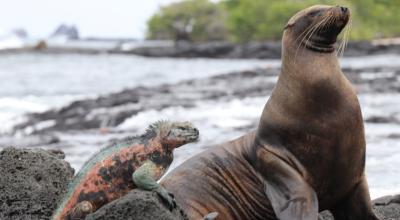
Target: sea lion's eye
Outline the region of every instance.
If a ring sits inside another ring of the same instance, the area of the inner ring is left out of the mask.
[[[319,13],[319,11],[313,11],[309,13],[308,16],[314,17],[318,15]]]

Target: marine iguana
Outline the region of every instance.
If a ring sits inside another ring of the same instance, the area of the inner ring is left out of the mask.
[[[132,189],[137,188],[156,192],[171,209],[176,206],[173,196],[156,182],[165,173],[172,162],[174,149],[188,143],[196,141],[199,136],[199,132],[190,122],[177,122],[159,121],[149,126],[145,133],[139,136],[129,137],[119,142],[115,142],[97,153],[86,162],[70,184],[68,191],[57,209],[54,213],[52,219],[55,220],[63,220],[84,219],[86,215],[90,214],[98,209],[102,206],[126,194]]]

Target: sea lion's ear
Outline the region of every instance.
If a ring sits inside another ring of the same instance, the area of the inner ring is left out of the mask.
[[[295,18],[297,17],[292,17],[287,23],[284,28],[285,31],[286,29],[291,27],[294,26],[295,23],[297,19]]]
[[[291,23],[287,23],[285,27],[284,28],[285,31],[286,29],[293,26],[295,24]]]

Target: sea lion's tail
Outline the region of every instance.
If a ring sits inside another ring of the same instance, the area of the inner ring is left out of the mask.
[[[213,220],[217,218],[218,214],[218,212],[212,212],[210,213],[205,216],[204,216],[202,220]]]

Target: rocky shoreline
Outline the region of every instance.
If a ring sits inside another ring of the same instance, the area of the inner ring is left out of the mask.
[[[247,59],[280,59],[281,55],[281,42],[277,41],[253,42],[238,44],[240,43],[222,42],[204,42],[200,43],[184,42],[179,42],[175,43],[171,42],[159,43],[145,43],[135,42],[135,46],[130,47],[128,42],[115,42],[115,46],[84,48],[86,47],[72,46],[60,45],[48,45],[43,41],[38,43],[38,45],[24,48],[1,50],[0,54],[19,53],[32,53],[67,54],[71,53],[76,54],[117,54],[134,55],[148,57],[193,58]],[[349,42],[343,55],[347,57],[386,54],[400,54],[400,45],[397,41],[393,43],[381,40],[375,42],[361,41]]]
[[[199,101],[222,101],[265,96],[272,93],[280,68],[265,68],[224,74],[208,78],[184,81],[174,84],[165,84],[153,87],[136,87],[96,98],[76,101],[60,109],[54,109],[40,113],[29,114],[24,122],[14,126],[14,132],[25,132],[25,134],[48,134],[48,132],[78,130],[112,128],[118,126],[128,118],[147,110],[160,110],[170,107],[176,107],[191,108],[196,106]],[[354,86],[359,94],[400,93],[400,67],[372,67],[370,68],[344,68],[343,71]],[[379,116],[373,116],[365,118],[366,122],[377,123],[400,122],[400,118],[396,116],[385,117]],[[57,143],[57,137],[48,136],[41,138],[50,143]],[[390,74],[378,76],[381,72]],[[5,145],[0,142],[0,146]]]
[[[67,187],[72,178],[74,172],[67,162],[63,160],[64,156],[63,152],[59,151],[49,151],[38,149],[25,149],[7,148],[0,152],[0,173],[3,175],[0,179],[0,219],[7,220],[31,219],[36,220],[50,219],[51,216]],[[87,220],[106,219],[126,219],[145,220],[149,219],[160,220],[188,220],[183,210],[178,207],[171,211],[165,206],[155,193],[138,190],[132,190],[129,194],[104,206],[86,218]],[[391,204],[392,196],[387,196],[374,201],[374,209],[378,216],[383,220],[394,220],[400,218],[400,201],[394,200]],[[329,220],[333,219],[328,212],[321,213],[323,220]]]
[[[268,42],[254,42],[243,44],[237,44],[226,42],[189,43],[185,42],[179,42],[171,46],[139,47],[131,50],[121,51],[110,51],[116,53],[122,53],[131,54],[149,57],[163,57],[186,58],[219,58],[242,59],[279,59],[281,56],[281,42],[275,42],[272,41]],[[365,41],[361,41],[359,42],[349,42],[345,51],[344,56],[360,56],[382,54],[400,54],[400,45],[394,44],[376,44]]]

